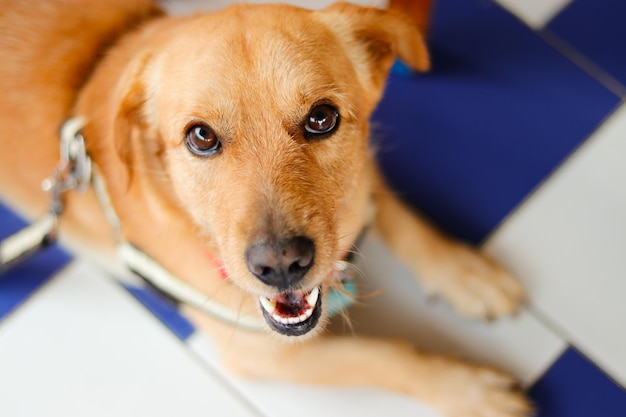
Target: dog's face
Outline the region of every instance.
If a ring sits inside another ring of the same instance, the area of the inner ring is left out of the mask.
[[[118,123],[132,125],[141,131],[144,159],[156,159],[145,163],[165,171],[170,197],[190,218],[217,255],[231,280],[260,301],[260,308],[270,328],[284,335],[303,335],[316,328],[323,310],[321,298],[329,284],[335,263],[347,254],[366,221],[370,189],[369,178],[368,119],[380,96],[387,71],[397,53],[415,67],[423,69],[429,64],[420,37],[407,21],[401,17],[381,11],[340,5],[318,13],[285,6],[233,7],[222,13],[182,20],[143,55],[129,79]]]

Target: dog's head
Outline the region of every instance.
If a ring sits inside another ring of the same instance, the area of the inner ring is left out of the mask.
[[[230,279],[237,285],[259,299],[265,319],[272,329],[284,335],[302,335],[316,328],[321,314],[321,299],[336,262],[347,254],[366,221],[370,188],[370,157],[368,145],[368,119],[381,96],[388,71],[397,55],[415,69],[426,70],[429,62],[422,38],[409,20],[393,12],[341,4],[316,12],[285,6],[236,6],[216,14],[179,19],[161,27],[161,31],[142,35],[145,46],[131,59],[114,90],[120,104],[114,120],[117,155],[128,164],[143,166],[131,175],[157,171],[159,179],[146,192],[159,193],[193,222],[197,233],[207,239]]]

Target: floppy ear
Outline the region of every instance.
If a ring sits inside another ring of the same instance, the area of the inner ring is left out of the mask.
[[[414,69],[420,71],[427,71],[430,67],[428,52],[423,38],[413,20],[398,11],[373,8],[362,7],[347,3],[337,3],[321,11],[320,18],[341,41],[354,64],[361,81],[370,82],[371,86],[382,91],[383,86],[394,60],[398,58]]]
[[[131,87],[122,101],[115,117],[113,129],[114,139],[114,146],[118,156],[125,166],[131,167],[133,163],[133,135],[137,135],[137,130],[140,128],[142,119],[142,106],[145,101],[143,97],[144,90],[140,82],[136,81]]]
[[[146,130],[145,114],[146,90],[142,79],[142,75],[149,56],[147,55],[135,60],[126,70],[122,76],[117,87],[118,101],[118,106],[113,122],[113,142],[117,155],[124,165],[130,168],[137,162],[134,155],[136,152],[141,133]],[[132,169],[130,169],[128,174],[132,177]]]

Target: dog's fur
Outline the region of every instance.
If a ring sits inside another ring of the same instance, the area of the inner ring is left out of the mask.
[[[58,128],[67,117],[81,115],[88,121],[83,131],[91,157],[105,180],[113,204],[121,220],[123,237],[140,247],[168,269],[210,297],[245,313],[260,316],[258,296],[275,297],[279,291],[251,275],[244,256],[251,243],[305,234],[315,243],[315,260],[298,288],[328,287],[326,280],[335,262],[346,254],[367,222],[370,201],[376,202],[376,228],[395,252],[414,270],[428,290],[445,298],[457,311],[476,318],[514,313],[524,293],[516,281],[495,264],[468,247],[446,238],[408,210],[386,187],[379,174],[368,143],[368,119],[381,96],[388,71],[396,55],[418,70],[428,70],[429,62],[424,42],[410,21],[396,13],[341,4],[316,13],[287,6],[234,6],[218,14],[175,18],[166,16],[148,0],[119,0],[45,1],[5,0],[0,3],[0,133],[0,192],[5,201],[31,218],[46,212],[49,196],[40,191],[41,180],[51,175],[58,160]],[[189,308],[188,313],[216,340],[226,366],[247,376],[346,386],[374,386],[415,396],[451,416],[520,416],[530,411],[527,402],[512,388],[511,379],[495,371],[420,352],[402,341],[319,334],[326,317],[298,343],[280,337],[238,330]],[[83,194],[68,192],[61,227],[71,241],[112,256],[116,240],[92,189]],[[332,103],[341,113],[341,125],[331,137],[320,139],[303,136],[302,121],[316,102]],[[222,152],[206,159],[190,154],[182,140],[189,125],[201,121],[211,126],[221,136]],[[219,258],[230,279],[221,281],[215,264],[204,255],[207,250]]]

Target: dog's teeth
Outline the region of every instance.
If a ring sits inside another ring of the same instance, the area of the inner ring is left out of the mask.
[[[306,300],[310,307],[312,308],[316,305],[319,295],[319,289],[320,288],[316,287],[306,296]]]
[[[290,325],[297,324],[303,322],[308,319],[312,315],[314,308],[308,308],[304,313],[296,317],[283,317],[277,314],[271,314],[273,320],[282,324]]]
[[[294,319],[289,317],[284,317],[277,315],[273,314],[272,317],[274,320],[282,324],[293,324],[297,323],[297,321],[295,322],[291,321]]]
[[[273,313],[276,307],[276,302],[267,298],[263,296],[259,298],[261,304],[265,310],[269,313]]]

